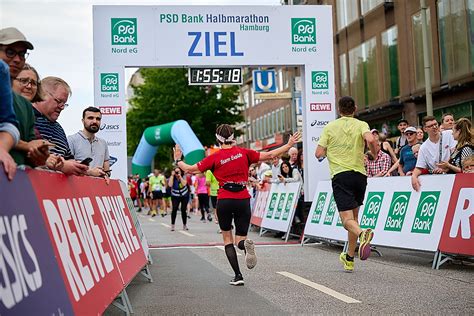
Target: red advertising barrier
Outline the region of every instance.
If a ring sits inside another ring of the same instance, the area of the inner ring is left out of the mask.
[[[256,196],[252,211],[251,224],[256,226],[261,227],[262,220],[265,213],[265,208],[269,192],[270,192],[271,184],[269,183],[264,183],[261,188],[257,192],[257,196]]]
[[[441,239],[438,247],[441,252],[453,254],[458,254],[474,256],[474,183],[472,174],[457,174],[455,179],[447,212],[443,228]]]
[[[111,180],[108,186],[103,179],[84,177],[77,177],[35,170],[19,171],[13,182],[8,182],[2,172],[0,179],[0,189],[2,193],[2,203],[6,208],[1,214],[12,214],[7,218],[13,227],[23,224],[24,246],[17,247],[26,249],[26,253],[21,255],[16,251],[11,252],[14,260],[19,260],[23,257],[37,258],[33,269],[25,267],[24,271],[43,271],[27,283],[39,294],[46,291],[38,291],[39,283],[44,290],[53,286],[47,293],[56,297],[65,296],[67,304],[58,300],[54,301],[47,298],[33,300],[28,299],[15,306],[4,299],[2,290],[0,293],[0,314],[40,314],[69,314],[68,305],[76,315],[102,314],[108,306],[145,265],[147,261],[124,196],[119,181]],[[2,241],[0,239],[0,286],[9,277],[2,269],[1,260],[11,261],[9,256],[5,257],[5,251],[1,249]],[[28,200],[28,213],[17,206]],[[0,238],[4,227],[0,223]],[[14,283],[21,281],[18,275]],[[60,282],[54,280],[55,274]],[[43,304],[42,310],[37,308]]]

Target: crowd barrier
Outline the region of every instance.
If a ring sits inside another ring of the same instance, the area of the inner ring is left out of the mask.
[[[454,175],[429,175],[419,177],[422,185],[419,192],[412,190],[411,177],[369,178],[364,203],[359,212],[359,221],[362,228],[371,228],[375,232],[372,244],[393,247],[436,252],[433,267],[437,268],[452,255],[461,255],[474,256],[474,189],[474,174],[458,174]],[[347,233],[340,220],[334,200],[330,181],[320,181],[317,188],[305,227],[304,237],[312,237],[336,241],[347,241]]]
[[[116,297],[126,295],[125,288],[129,283],[147,264],[147,259],[142,242],[137,230],[120,182],[112,179],[108,186],[103,179],[87,177],[66,176],[61,174],[35,170],[18,171],[13,181],[8,181],[2,171],[0,175],[0,315],[95,315],[103,313]]]
[[[300,193],[301,183],[297,182],[298,183],[274,183],[265,188],[266,191],[261,191],[257,197],[253,213],[254,220],[263,213],[263,217],[261,217],[261,226],[260,235],[267,231],[289,232],[294,215]],[[265,205],[264,210],[264,214],[262,211],[262,206]],[[288,234],[286,234],[286,239],[288,239]]]

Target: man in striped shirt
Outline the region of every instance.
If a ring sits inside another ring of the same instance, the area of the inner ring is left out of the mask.
[[[59,170],[66,174],[81,175],[85,175],[89,166],[83,165],[76,161],[69,147],[66,135],[62,127],[57,121],[60,114],[68,105],[67,101],[71,93],[69,85],[63,80],[57,77],[46,77],[41,82],[41,87],[40,96],[44,100],[33,104],[35,119],[35,127],[41,135],[43,139],[47,140],[55,145],[49,152],[60,156],[64,159],[63,164]]]

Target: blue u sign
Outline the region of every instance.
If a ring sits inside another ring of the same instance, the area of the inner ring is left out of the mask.
[[[275,93],[276,91],[276,77],[275,70],[254,70],[253,73],[253,77],[254,89],[255,93]]]

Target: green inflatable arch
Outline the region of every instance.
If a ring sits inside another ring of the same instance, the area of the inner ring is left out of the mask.
[[[195,164],[204,158],[205,154],[204,148],[196,136],[187,122],[183,120],[176,121],[156,126],[146,128],[141,138],[140,142],[132,159],[132,174],[139,174],[141,178],[146,177],[151,171],[151,165],[159,145],[176,143],[180,146],[183,152],[185,162],[189,164]]]

